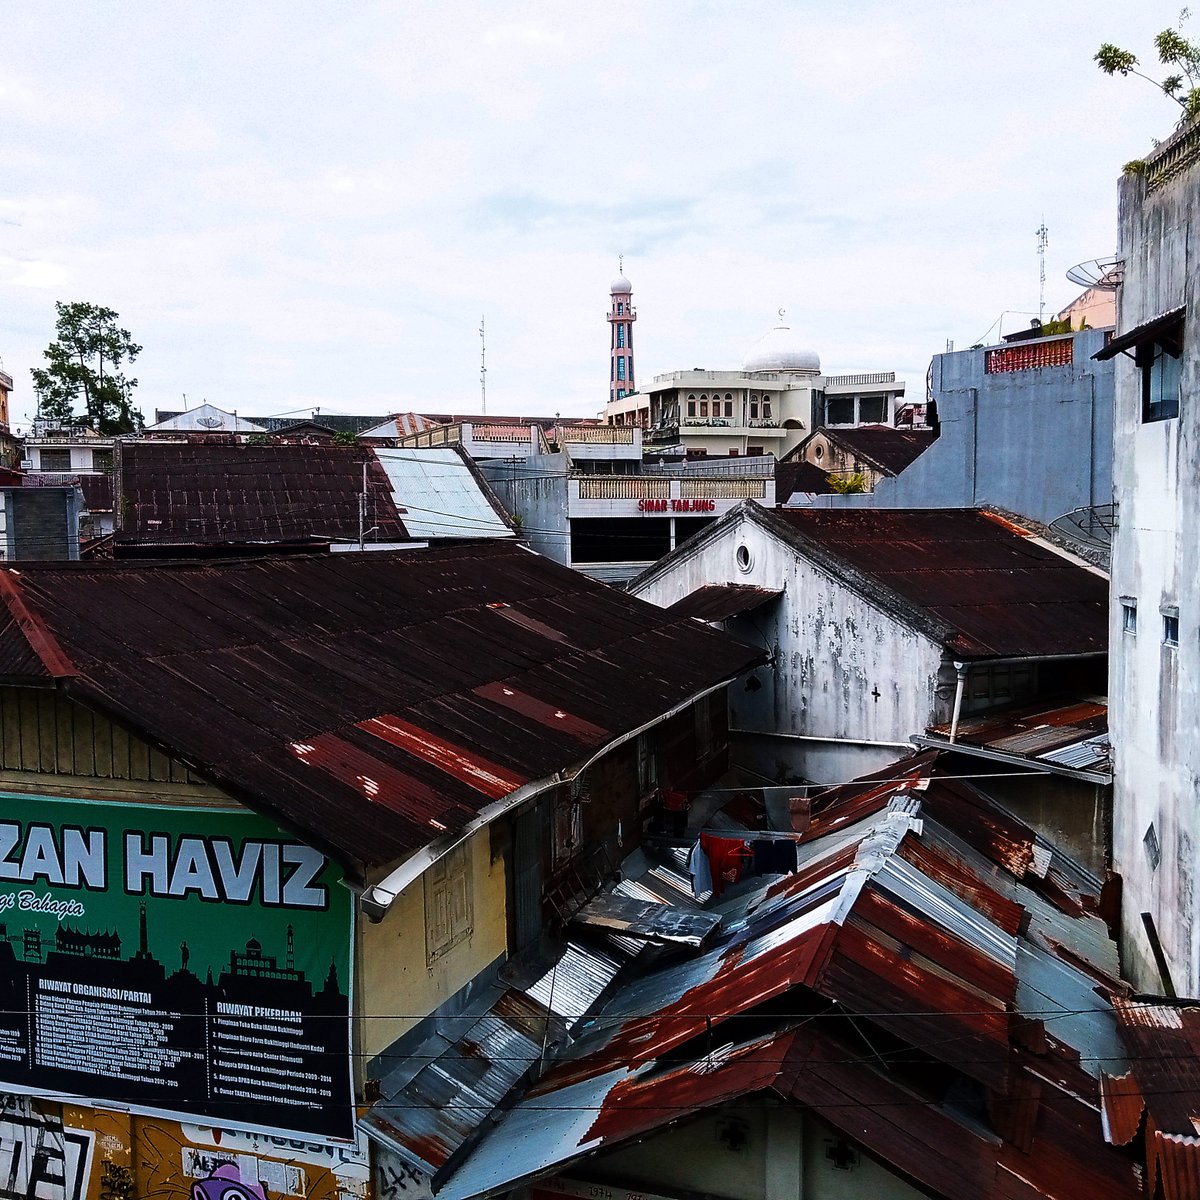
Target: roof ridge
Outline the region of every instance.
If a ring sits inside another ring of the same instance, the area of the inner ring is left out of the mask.
[[[21,630],[29,645],[49,674],[56,679],[77,677],[80,673],[42,618],[33,612],[25,602],[16,580],[20,577],[21,571],[10,568],[0,571],[0,596],[10,615]]]

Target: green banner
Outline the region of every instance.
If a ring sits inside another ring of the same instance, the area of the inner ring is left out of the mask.
[[[317,852],[250,811],[68,800],[5,794],[0,823],[0,1084],[29,1093],[106,1100],[192,1121],[202,1119],[340,1138],[353,1136],[349,1019],[353,903],[336,867]]]

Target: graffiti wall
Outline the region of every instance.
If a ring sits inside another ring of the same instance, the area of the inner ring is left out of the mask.
[[[362,1140],[335,1146],[245,1130],[180,1123],[166,1119],[42,1102],[22,1096],[0,1095],[0,1200],[373,1200],[367,1144]]]

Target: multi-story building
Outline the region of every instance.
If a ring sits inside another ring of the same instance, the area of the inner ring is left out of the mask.
[[[1200,299],[1200,123],[1193,121],[1157,147],[1137,172],[1127,172],[1120,183],[1119,253],[1125,278],[1118,295],[1118,333],[1097,357],[1116,363],[1114,494],[1117,512],[1112,561],[1111,660],[1112,739],[1115,756],[1114,861],[1123,881],[1123,957],[1127,976],[1144,989],[1191,996],[1200,992],[1200,809],[1200,635],[1200,562],[1195,541],[1200,522],[1200,361],[1196,320]]]
[[[610,400],[604,416],[609,425],[643,425],[647,450],[687,457],[772,455],[781,459],[818,425],[852,426],[898,422],[906,386],[890,372],[823,377],[818,353],[800,344],[789,327],[782,324],[768,332],[752,349],[739,370],[686,369],[656,376],[645,392]]]
[[[109,474],[113,469],[114,437],[99,435],[87,425],[73,422],[67,423],[47,418],[39,417],[34,420],[31,432],[25,439],[25,457],[23,465],[27,472],[69,477],[84,474]]]

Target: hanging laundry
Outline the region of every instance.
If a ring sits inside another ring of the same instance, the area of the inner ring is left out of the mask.
[[[751,852],[745,840],[704,833],[700,835],[700,843],[709,860],[713,884],[713,896],[720,896],[725,885],[737,882],[741,877],[751,857]]]
[[[698,900],[713,894],[714,889],[714,883],[708,858],[699,839],[689,852],[688,866],[691,878],[693,894]]]

